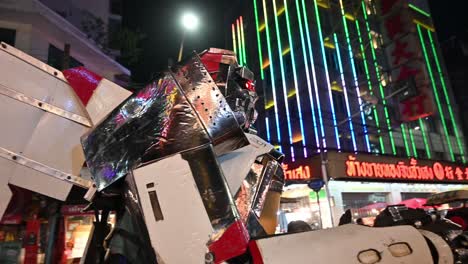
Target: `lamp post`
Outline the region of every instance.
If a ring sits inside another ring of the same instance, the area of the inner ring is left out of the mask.
[[[182,20],[181,20],[183,28],[184,28],[181,42],[178,57],[178,62],[180,62],[182,58],[184,45],[185,36],[187,31],[192,31],[196,29],[198,25],[198,17],[196,16],[192,13],[186,13],[182,16]]]

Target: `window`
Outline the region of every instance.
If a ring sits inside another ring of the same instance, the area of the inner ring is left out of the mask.
[[[339,71],[339,67],[336,55],[335,49],[327,48],[326,47],[325,51],[327,62],[328,68],[331,69],[332,69],[338,72]]]
[[[110,13],[116,15],[122,15],[122,10],[123,5],[122,0],[111,0],[110,3]]]
[[[48,54],[48,59],[47,64],[59,70],[63,70],[64,54],[64,52],[58,48],[51,44],[49,45]],[[75,68],[73,67],[83,66],[83,63],[70,56],[69,61],[69,68]]]
[[[427,127],[430,133],[431,132],[437,133],[438,130],[433,118],[428,117],[427,119],[426,117],[426,121]]]
[[[15,44],[16,34],[16,30],[12,29],[2,28],[0,28],[0,41],[3,42],[7,43],[9,45],[14,46]]]
[[[337,115],[341,114],[346,113],[346,111],[344,97],[343,93],[335,91],[334,92],[333,90],[332,95],[335,111],[336,114],[337,112]]]
[[[343,192],[342,195],[343,204],[344,210],[351,209],[357,209],[370,205],[377,203],[386,203],[387,201],[387,193],[348,193]]]
[[[396,147],[397,155],[402,157],[405,156],[406,156],[406,149],[403,147]]]
[[[448,135],[453,136],[455,136],[455,131],[453,125],[453,124],[450,119],[445,119],[446,126]]]

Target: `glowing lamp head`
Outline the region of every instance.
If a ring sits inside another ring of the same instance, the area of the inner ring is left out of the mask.
[[[182,24],[185,29],[190,31],[195,30],[198,26],[199,22],[198,17],[191,13],[187,13],[182,16]]]

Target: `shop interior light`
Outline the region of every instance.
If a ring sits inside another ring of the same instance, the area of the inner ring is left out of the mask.
[[[348,94],[346,85],[345,80],[344,73],[342,65],[341,56],[338,41],[336,33],[334,33],[334,41],[335,43],[338,62],[341,81],[342,82],[343,92],[345,100],[346,109],[348,117],[351,136],[354,151],[357,151],[357,147],[354,129],[353,122],[351,118],[351,112],[348,98]]]
[[[374,94],[370,76],[368,66],[366,55],[360,29],[359,23],[356,19],[355,23],[359,41],[362,58],[364,63],[364,67],[366,75],[368,87],[371,97]],[[381,131],[378,113],[377,114],[377,110],[374,106],[372,110],[375,121],[375,124],[377,128],[378,135],[380,147],[380,151],[385,154],[385,147],[382,136],[381,135]]]
[[[315,139],[317,148],[318,149],[322,147],[326,148],[327,142],[325,136],[322,114],[321,104],[319,96],[316,74],[315,64],[313,56],[313,52],[311,43],[311,39],[309,27],[309,21],[306,9],[305,0],[301,0],[302,6],[302,12],[303,16],[305,28],[308,52],[309,56],[308,57],[311,68],[312,77],[315,93],[315,103],[314,102],[314,98],[310,81],[309,68],[307,61],[306,51],[303,49],[303,53],[307,80],[309,99],[314,126]],[[301,39],[301,43],[303,43],[304,37],[303,33],[300,30]],[[302,31],[302,21],[299,21],[300,27]],[[318,132],[318,125],[320,128],[320,132]],[[316,116],[318,116],[318,124],[317,121]],[[301,45],[303,47],[306,45]],[[315,104],[317,109],[315,109]]]
[[[264,17],[266,27],[265,32],[266,30],[267,44],[268,57],[270,64],[269,70],[270,72],[270,76],[272,95],[273,93],[274,109],[275,121],[277,136],[277,142],[281,142],[281,138],[280,123],[277,104],[276,91],[276,87],[274,71],[272,53],[270,33],[268,22],[267,8],[265,0],[262,0]],[[280,149],[281,152],[281,146],[279,149]]]
[[[384,107],[384,113],[388,130],[389,135],[390,143],[392,150],[393,155],[397,155],[395,142],[394,140],[392,128],[390,119],[386,100],[382,100],[382,103]],[[380,69],[379,70],[375,49],[372,44],[370,45],[373,63],[374,64],[377,80],[381,80]],[[364,1],[362,1],[361,4],[364,16],[365,26],[366,24],[366,29],[368,33],[368,38],[372,40],[371,32],[367,15]],[[380,98],[385,98],[384,90],[382,85],[379,81],[379,84]]]
[[[356,93],[358,95],[360,94],[360,90],[358,82],[358,78],[356,72],[354,60],[353,51],[348,30],[347,21],[345,16],[345,12],[342,0],[340,0],[340,5],[343,25],[345,33],[347,45],[348,48],[347,48],[353,76]],[[361,120],[361,121],[363,125],[364,137],[368,153],[369,152],[371,152],[370,142],[369,139],[366,121],[364,112],[360,110]],[[361,107],[362,103],[361,97],[357,96],[358,102]]]
[[[275,13],[274,19],[276,32],[277,48],[279,58],[281,75],[281,80],[286,114],[288,132],[291,154],[291,158],[294,163],[295,157],[294,148],[292,147],[293,143],[291,122],[289,108],[289,104],[287,96],[287,87],[285,73],[282,50],[281,36],[279,26],[276,4],[276,0],[272,0],[273,5],[273,9]]]
[[[294,49],[290,49],[291,63],[292,68],[293,72],[293,78],[296,95],[295,95],[299,120],[300,130],[301,130],[302,140],[301,139],[303,149],[304,157],[307,157],[308,155],[306,147],[306,141],[305,132],[302,113],[302,107],[300,101],[299,85],[297,78],[297,73]],[[290,19],[288,6],[286,0],[284,0],[283,5],[285,9],[285,14],[286,22],[289,47],[294,47],[291,29],[290,24]]]
[[[421,28],[417,23],[416,25],[423,53],[426,64],[426,68],[428,72],[431,82],[433,90],[434,98],[435,98],[439,114],[441,115],[441,121],[445,136],[447,145],[448,147],[450,156],[452,161],[455,161],[455,157],[453,151],[452,146],[448,132],[445,119],[443,115],[443,111],[435,81],[428,55]]]
[[[257,0],[253,0],[254,10],[255,24],[257,31],[256,29],[257,42],[258,54],[259,58],[259,62],[262,62],[263,60],[261,44],[260,31],[258,17]],[[263,66],[264,65],[260,65],[260,70],[261,80],[263,80],[264,79]]]
[[[416,130],[420,130],[420,126],[417,126],[413,129]]]
[[[315,8],[315,13],[319,39],[321,45],[320,45],[322,57],[326,80],[328,90],[328,94],[330,107],[335,135],[336,145],[338,150],[342,149],[341,148],[341,144],[338,135],[339,134],[338,129],[335,111],[334,107],[332,94],[329,75],[328,71],[328,67],[326,58],[325,49],[320,19],[319,10],[317,3],[318,0],[314,0]],[[368,139],[367,131],[365,131],[365,137],[369,152],[370,150],[370,145]],[[353,52],[350,50],[351,54]],[[363,117],[363,112],[362,115]]]
[[[462,161],[465,162],[465,154],[463,145],[460,138],[458,127],[453,111],[452,105],[449,97],[447,88],[445,82],[445,78],[440,65],[438,56],[433,40],[433,33],[428,30],[427,33],[428,34],[431,46],[434,59],[439,77],[440,82],[442,86],[443,93],[446,100],[446,102],[449,114],[454,130],[455,134],[455,138],[461,155],[462,157]]]

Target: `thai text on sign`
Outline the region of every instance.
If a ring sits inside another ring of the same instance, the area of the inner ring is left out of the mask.
[[[287,164],[283,164],[282,166],[284,171],[285,179],[286,180],[306,180],[311,179],[311,170],[309,166],[308,165],[302,166],[302,165],[294,169],[289,169]]]

